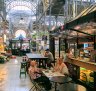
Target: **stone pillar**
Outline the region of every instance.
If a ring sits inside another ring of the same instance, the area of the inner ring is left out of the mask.
[[[54,60],[55,58],[55,38],[50,35],[49,36],[49,48],[51,52],[53,54]]]
[[[67,52],[68,48],[68,43],[66,38],[64,39],[65,45],[65,52]]]

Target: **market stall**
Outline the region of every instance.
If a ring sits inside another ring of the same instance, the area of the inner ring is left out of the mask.
[[[96,27],[96,4],[94,5],[92,5],[88,8],[82,12],[81,13],[81,14],[76,17],[71,21],[70,21],[64,25],[59,27],[60,28],[57,28],[53,31],[50,32],[51,35],[55,37],[56,36],[61,36],[61,39],[66,39],[67,42],[66,42],[68,46],[66,47],[69,48],[70,48],[74,50],[73,54],[74,56],[74,58],[72,58],[68,61],[70,65],[69,68],[69,70],[73,70],[71,72],[73,76],[73,78],[75,77],[76,79],[74,80],[77,80],[81,82],[82,84],[86,85],[91,88],[95,91],[96,89],[96,64],[95,66],[96,62],[96,57],[95,53],[96,47],[96,31],[95,33]],[[87,80],[85,81],[86,82],[82,81],[82,75],[81,75],[83,72],[84,77],[83,79],[87,79],[88,78],[88,82]],[[86,61],[85,59],[90,59]],[[91,78],[91,82],[89,79],[89,78]],[[85,71],[86,68],[86,73]],[[87,44],[87,48],[86,46]],[[90,75],[91,74],[93,75]],[[91,83],[93,84],[90,84]]]
[[[18,56],[22,55],[26,55],[26,53],[30,53],[30,39],[25,38],[21,39],[20,39],[14,38],[16,39],[11,39],[10,42],[11,47],[10,45],[12,52],[13,55],[20,55]]]

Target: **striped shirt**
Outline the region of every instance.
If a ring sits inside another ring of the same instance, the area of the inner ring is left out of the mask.
[[[35,79],[41,76],[41,75],[37,73],[40,71],[39,68],[35,67],[37,66],[34,67],[30,66],[29,69],[29,74],[31,78],[31,79]]]

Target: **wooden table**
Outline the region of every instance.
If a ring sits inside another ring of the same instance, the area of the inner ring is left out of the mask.
[[[39,68],[41,63],[42,63],[43,67],[46,68],[46,62],[48,59],[48,57],[45,57],[41,54],[36,54],[38,53],[32,54],[34,53],[28,53],[25,55],[29,58],[27,59],[36,60],[39,64]]]

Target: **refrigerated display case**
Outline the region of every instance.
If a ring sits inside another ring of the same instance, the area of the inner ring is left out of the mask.
[[[92,87],[94,84],[94,74],[93,76],[94,72],[85,68],[80,67],[80,81],[81,81],[87,84]]]

